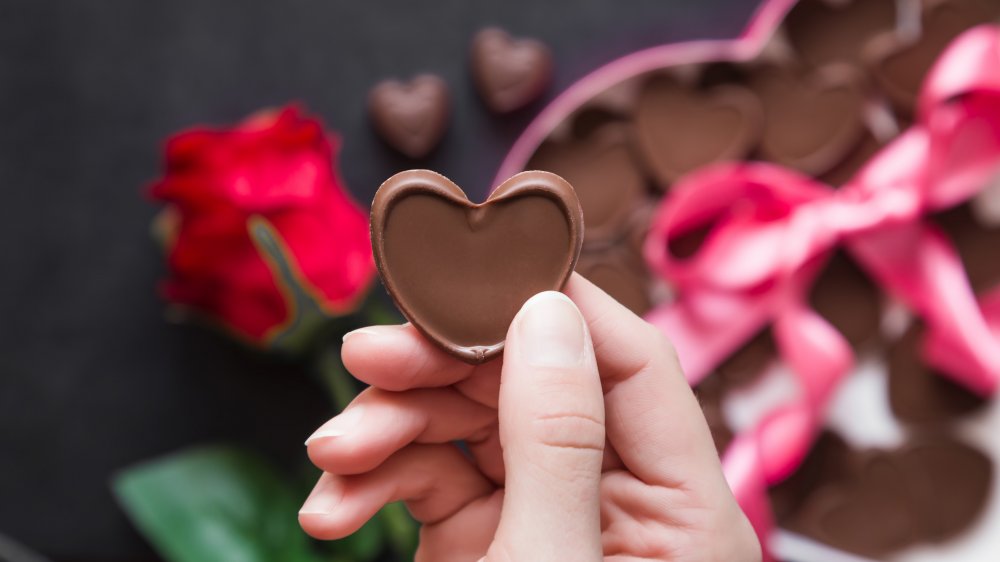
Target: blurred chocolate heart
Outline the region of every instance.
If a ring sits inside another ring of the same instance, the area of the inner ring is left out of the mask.
[[[834,187],[839,187],[849,182],[871,159],[884,145],[878,141],[871,132],[866,131],[860,141],[848,154],[845,159],[823,174],[818,178],[823,182]]]
[[[522,172],[505,181],[481,204],[472,203],[457,185],[439,174],[425,170],[410,170],[394,175],[379,188],[372,205],[371,220],[373,253],[384,285],[407,319],[431,340],[450,353],[467,362],[480,363],[500,354],[509,324],[526,300],[540,291],[561,289],[572,273],[582,246],[583,215],[572,187],[559,176],[542,171]]]
[[[943,2],[939,0],[926,4],[923,14],[920,33],[912,39],[898,33],[886,32],[875,39],[865,50],[865,57],[871,73],[882,90],[897,109],[911,115],[915,108],[918,94],[926,74],[945,47],[962,32],[980,23],[1000,16],[1000,2],[978,2],[974,0],[950,1]]]
[[[920,526],[903,473],[890,454],[878,451],[860,456],[860,467],[850,476],[839,482],[818,489],[810,496],[796,516],[788,522],[789,528],[839,549],[864,556],[879,559],[914,543]]]
[[[613,248],[602,251],[582,253],[576,270],[582,275],[636,314],[644,314],[651,306],[649,277],[640,257],[632,255],[624,248]]]
[[[440,77],[423,73],[408,82],[389,80],[381,82],[370,91],[368,99],[369,114],[375,129],[388,144],[400,152],[412,158],[420,158],[428,154],[438,143],[446,130],[450,115],[450,98],[447,86]]]
[[[763,104],[765,122],[760,151],[764,158],[811,175],[823,174],[845,159],[866,134],[864,115],[865,92],[858,74],[848,65],[832,65],[806,75],[774,66],[761,69],[752,76],[750,85]]]
[[[1000,225],[984,225],[973,212],[970,204],[964,204],[934,216],[934,221],[946,232],[962,260],[965,271],[973,290],[978,293],[983,293],[1000,285],[1000,260],[997,256],[1000,245]]]
[[[903,469],[903,477],[912,498],[920,521],[921,540],[941,541],[951,538],[969,526],[982,512],[990,495],[993,477],[993,466],[991,460],[982,452],[964,443],[947,437],[923,437],[909,444],[897,454],[898,462]]]
[[[833,62],[847,62],[856,63],[861,61],[861,52],[868,41],[880,32],[892,30],[896,23],[896,0],[801,0],[790,10],[785,19],[784,27],[787,40],[805,63],[817,67]]]
[[[774,513],[778,523],[784,526],[795,526],[794,519],[813,493],[822,488],[842,483],[855,471],[859,463],[858,452],[850,448],[840,435],[825,429],[819,434],[799,468],[787,478],[770,489],[770,496]]]
[[[814,284],[810,293],[810,304],[815,311],[822,316],[845,337],[848,342],[855,348],[878,337],[881,323],[881,293],[877,287],[845,253],[836,251]]]
[[[619,123],[611,122],[589,132],[585,137],[568,139],[561,141],[549,140],[541,145],[528,164],[528,169],[538,169],[552,172],[561,176],[573,185],[587,221],[586,244],[614,239],[622,235],[629,215],[641,203],[646,190],[646,180],[633,158],[627,143],[628,139],[626,126]]]
[[[716,367],[716,373],[728,386],[736,388],[747,385],[759,379],[764,373],[766,367],[778,358],[778,352],[770,329],[764,329],[747,342]]]
[[[547,46],[535,39],[514,39],[504,30],[497,28],[487,28],[477,33],[472,42],[471,53],[472,75],[481,96],[488,107],[497,113],[506,113],[523,107],[538,97],[548,85],[552,71],[552,56]]]
[[[734,85],[715,87],[702,91],[683,85],[672,76],[658,75],[649,79],[643,87],[633,113],[633,123],[637,147],[647,167],[657,179],[659,187],[664,190],[681,176],[709,163],[740,159],[747,156],[759,140],[762,119],[760,104],[753,94],[744,88]]]
[[[955,420],[961,416],[977,410],[989,402],[928,367],[921,358],[920,347],[924,330],[922,325],[914,324],[900,339],[893,343],[889,350],[888,361],[889,372],[888,385],[889,404],[893,414],[900,420],[907,423],[926,425],[941,425]]]

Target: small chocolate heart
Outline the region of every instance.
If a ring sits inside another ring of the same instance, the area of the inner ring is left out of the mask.
[[[451,354],[469,363],[481,363],[500,354],[508,327],[521,306],[537,292],[561,289],[574,269],[583,242],[583,216],[572,186],[558,176],[542,171],[522,172],[505,181],[481,204],[472,203],[458,186],[439,174],[425,170],[409,170],[391,177],[378,189],[372,206],[371,227],[374,256],[384,285],[406,318],[432,341]]]
[[[874,39],[865,50],[866,63],[881,89],[897,109],[905,114],[912,114],[915,108],[919,91],[927,72],[947,45],[962,32],[978,24],[1000,16],[1000,2],[989,5],[985,2],[980,4],[970,0],[942,2],[938,0],[926,6],[922,16],[921,32],[918,36],[909,40],[897,33],[887,32]]]
[[[838,330],[852,346],[856,348],[877,339],[880,333],[882,303],[880,290],[844,252],[836,252],[813,286],[808,299],[812,308]]]
[[[862,454],[860,468],[849,477],[838,483],[821,488],[810,496],[794,519],[789,522],[790,528],[837,548],[860,555],[878,559],[912,544],[916,541],[920,523],[913,509],[912,500],[901,470],[890,454],[880,451]]]
[[[926,436],[913,442],[896,454],[897,462],[903,470],[903,478],[911,494],[921,525],[920,538],[930,541],[945,541],[968,527],[982,512],[989,498],[993,479],[993,466],[990,458],[977,449],[949,437],[938,436],[934,437]]]
[[[446,130],[450,115],[450,98],[447,86],[442,79],[433,75],[425,74],[417,76],[407,83],[391,80],[381,82],[370,91],[368,99],[369,115],[376,130],[389,145],[410,158],[420,158],[427,155],[438,143]]]
[[[765,123],[760,152],[764,158],[811,175],[820,175],[830,170],[843,161],[862,139],[866,131],[864,116],[865,93],[859,76],[851,66],[831,65],[804,76],[775,66],[765,67],[754,73],[750,81],[751,87],[763,103]]]
[[[649,275],[639,256],[632,255],[626,248],[611,248],[596,252],[586,252],[581,255],[577,268],[578,272],[634,313],[641,315],[650,309],[652,305],[650,296]]]
[[[488,28],[477,33],[473,40],[471,51],[472,75],[481,96],[490,109],[499,113],[506,113],[523,107],[538,97],[547,88],[552,72],[552,56],[547,46],[535,39],[514,39],[504,30],[497,28]]]
[[[978,396],[932,369],[920,357],[920,346],[924,330],[922,325],[914,324],[901,338],[893,343],[889,350],[888,359],[889,372],[888,385],[889,404],[893,414],[901,421],[925,426],[945,424],[979,409],[989,402],[984,398]]]
[[[574,186],[587,222],[586,243],[612,239],[621,235],[631,212],[641,204],[646,191],[646,180],[629,150],[627,130],[623,124],[611,122],[591,131],[584,137],[559,141],[549,140],[542,144],[528,163],[528,168],[549,171],[562,176]]]
[[[764,329],[716,367],[716,375],[729,387],[736,388],[747,385],[756,381],[763,375],[766,367],[778,358],[778,351],[770,329]]]
[[[935,221],[948,235],[962,261],[967,276],[974,291],[981,294],[996,288],[1000,283],[1000,261],[997,250],[1000,245],[1000,226],[996,225],[991,226],[983,224],[973,211],[970,204],[963,204],[934,216]]]
[[[741,86],[731,85],[715,87],[702,91],[687,87],[669,75],[659,75],[650,79],[642,89],[633,114],[633,123],[638,149],[648,167],[657,179],[661,189],[665,189],[684,174],[709,163],[743,158],[748,155],[758,141],[761,127],[761,108],[754,95]]]
[[[789,42],[802,59],[810,65],[817,67],[833,62],[860,62],[862,49],[870,39],[881,32],[892,30],[896,23],[896,0],[801,0],[787,14],[784,25],[785,34]]]
[[[856,469],[859,462],[858,453],[849,447],[840,435],[825,428],[817,437],[799,468],[786,479],[772,487],[769,491],[772,506],[778,523],[784,526],[794,527],[800,511],[818,489],[842,484]]]

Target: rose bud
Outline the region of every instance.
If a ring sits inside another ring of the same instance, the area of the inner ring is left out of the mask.
[[[213,320],[248,342],[264,348],[294,350],[308,344],[311,334],[329,319],[355,311],[375,276],[366,214],[349,195],[334,168],[333,153],[338,140],[327,137],[319,120],[302,115],[299,109],[291,107],[257,113],[231,129],[193,128],[167,139],[164,177],[152,186],[152,197],[168,204],[153,226],[166,251],[169,276],[160,289],[169,302]]]

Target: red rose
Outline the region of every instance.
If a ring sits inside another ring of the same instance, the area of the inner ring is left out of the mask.
[[[324,319],[354,311],[374,277],[367,216],[348,195],[333,168],[333,143],[324,133],[321,123],[291,107],[255,114],[231,130],[196,128],[178,134],[166,142],[166,176],[152,187],[153,197],[171,204],[160,223],[167,224],[169,279],[162,284],[166,299],[204,313],[259,345],[287,347],[286,340],[314,327]]]

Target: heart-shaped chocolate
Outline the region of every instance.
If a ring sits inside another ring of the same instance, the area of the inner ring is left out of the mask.
[[[988,401],[936,372],[921,359],[920,350],[925,328],[916,322],[899,340],[895,341],[889,351],[889,365],[888,389],[889,405],[895,417],[904,422],[924,426],[942,426],[983,407]]]
[[[968,0],[961,2],[942,2],[938,0],[925,7],[923,15],[920,34],[912,40],[895,33],[887,32],[875,39],[865,50],[865,57],[871,73],[894,106],[906,115],[914,111],[919,90],[926,74],[945,47],[962,32],[977,24],[1000,15],[1000,2],[993,4],[992,15],[986,2],[981,4]]]
[[[784,25],[786,37],[801,59],[814,67],[833,62],[859,62],[863,48],[870,39],[881,32],[892,30],[896,24],[897,0],[801,0],[787,14]]]
[[[446,130],[450,115],[450,98],[447,86],[442,79],[434,75],[426,74],[417,76],[407,83],[389,79],[378,84],[370,91],[368,99],[369,114],[375,129],[388,144],[410,158],[420,158],[428,154],[438,143]]]
[[[497,113],[506,113],[523,107],[538,97],[547,88],[552,72],[552,58],[549,48],[535,39],[514,39],[504,30],[497,28],[488,28],[477,33],[472,42],[471,55],[472,75],[480,94],[488,107]]]
[[[374,256],[384,285],[406,318],[430,339],[451,354],[470,363],[481,363],[501,353],[509,324],[523,304],[537,292],[561,289],[574,269],[583,241],[583,214],[572,186],[557,175],[540,171],[522,172],[505,181],[481,204],[472,203],[458,186],[439,174],[425,170],[411,170],[397,174],[384,182],[376,194],[371,211],[371,228]]]
[[[633,157],[628,145],[628,133],[625,125],[611,121],[590,132],[584,138],[573,138],[560,141],[551,140],[541,145],[529,163],[528,168],[550,171],[563,177],[574,186],[587,220],[587,244],[620,237],[623,233],[630,214],[642,204],[646,189],[646,179]]]
[[[633,121],[638,150],[663,190],[681,176],[711,162],[740,159],[748,155],[759,139],[761,127],[761,108],[754,95],[742,87],[733,85],[713,87],[703,92],[683,85],[672,76],[660,75],[652,78],[644,85],[634,110]]]
[[[805,76],[777,67],[762,68],[751,79],[751,86],[764,105],[765,125],[760,150],[764,158],[808,174],[819,175],[829,171],[846,158],[864,137],[866,130],[864,118],[865,93],[860,77],[851,66],[844,65],[831,65]]]
[[[879,451],[861,455],[859,468],[848,478],[818,490],[808,498],[801,510],[788,524],[791,529],[846,551],[877,559],[883,559],[887,554],[914,543],[920,530],[919,514],[914,513],[913,500],[902,470],[891,454]]]

